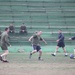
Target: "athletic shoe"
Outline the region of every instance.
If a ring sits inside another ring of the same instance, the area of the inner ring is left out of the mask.
[[[29,60],[30,58],[31,60],[32,53],[30,52]]]
[[[6,60],[3,60],[4,63],[10,63]]]
[[[42,58],[38,57],[38,61],[39,60]]]
[[[66,58],[68,55],[65,55]]]
[[[0,60],[3,61],[2,57],[0,55]]]
[[[74,58],[75,60],[75,57]]]
[[[40,57],[38,57],[38,60],[42,60],[42,61],[44,60]]]
[[[51,54],[53,56],[57,56],[55,54]]]

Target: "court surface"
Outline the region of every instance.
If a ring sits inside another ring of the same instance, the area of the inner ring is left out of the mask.
[[[10,53],[7,58],[9,61],[9,63],[2,63],[0,60],[0,75],[74,75],[75,73],[75,59],[70,59],[69,55],[67,56],[69,57],[65,57],[62,51],[60,49],[59,51],[57,55],[58,56],[53,57],[52,55],[51,57],[51,53],[55,52],[53,51],[45,51],[44,49],[42,57],[44,59],[40,61],[38,59],[38,53],[34,54],[30,60],[29,58],[29,54],[30,52],[25,50],[24,52],[17,52],[18,47],[17,49],[15,46],[16,51],[14,53],[11,49],[10,52]],[[73,49],[72,51],[69,51],[68,54],[73,53]],[[53,47],[52,47],[53,49],[52,50],[55,48]],[[29,50],[29,47],[28,48]]]

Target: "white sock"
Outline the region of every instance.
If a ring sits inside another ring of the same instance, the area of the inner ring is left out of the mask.
[[[56,55],[56,53],[53,54]]]
[[[65,55],[68,55],[68,53],[65,53]]]
[[[0,55],[1,57],[3,56],[1,55]]]

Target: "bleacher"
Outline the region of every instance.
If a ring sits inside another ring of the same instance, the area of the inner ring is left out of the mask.
[[[56,42],[55,40],[57,39],[58,29],[62,29],[63,32],[65,36],[65,41],[67,45],[73,45],[74,43],[74,41],[69,41],[68,38],[74,36],[75,34],[75,1],[73,0],[0,0],[0,29],[3,31],[5,27],[7,27],[11,24],[9,23],[13,23],[15,27],[16,33],[14,35],[10,35],[10,40],[12,44],[23,44],[27,45],[29,44],[28,39],[34,32],[39,30],[43,31],[42,37],[46,40],[48,41],[49,45],[53,45],[57,43]],[[25,23],[26,27],[27,27],[28,35],[19,35],[19,31],[20,27],[22,24],[23,23]]]

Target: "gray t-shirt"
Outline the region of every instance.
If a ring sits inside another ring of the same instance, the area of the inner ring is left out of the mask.
[[[34,34],[36,35],[33,35],[32,42],[33,45],[37,45],[41,43],[39,42],[43,40],[42,39],[39,35]]]
[[[1,45],[4,44],[8,45],[9,46],[10,45],[7,32],[5,30],[1,35]]]

